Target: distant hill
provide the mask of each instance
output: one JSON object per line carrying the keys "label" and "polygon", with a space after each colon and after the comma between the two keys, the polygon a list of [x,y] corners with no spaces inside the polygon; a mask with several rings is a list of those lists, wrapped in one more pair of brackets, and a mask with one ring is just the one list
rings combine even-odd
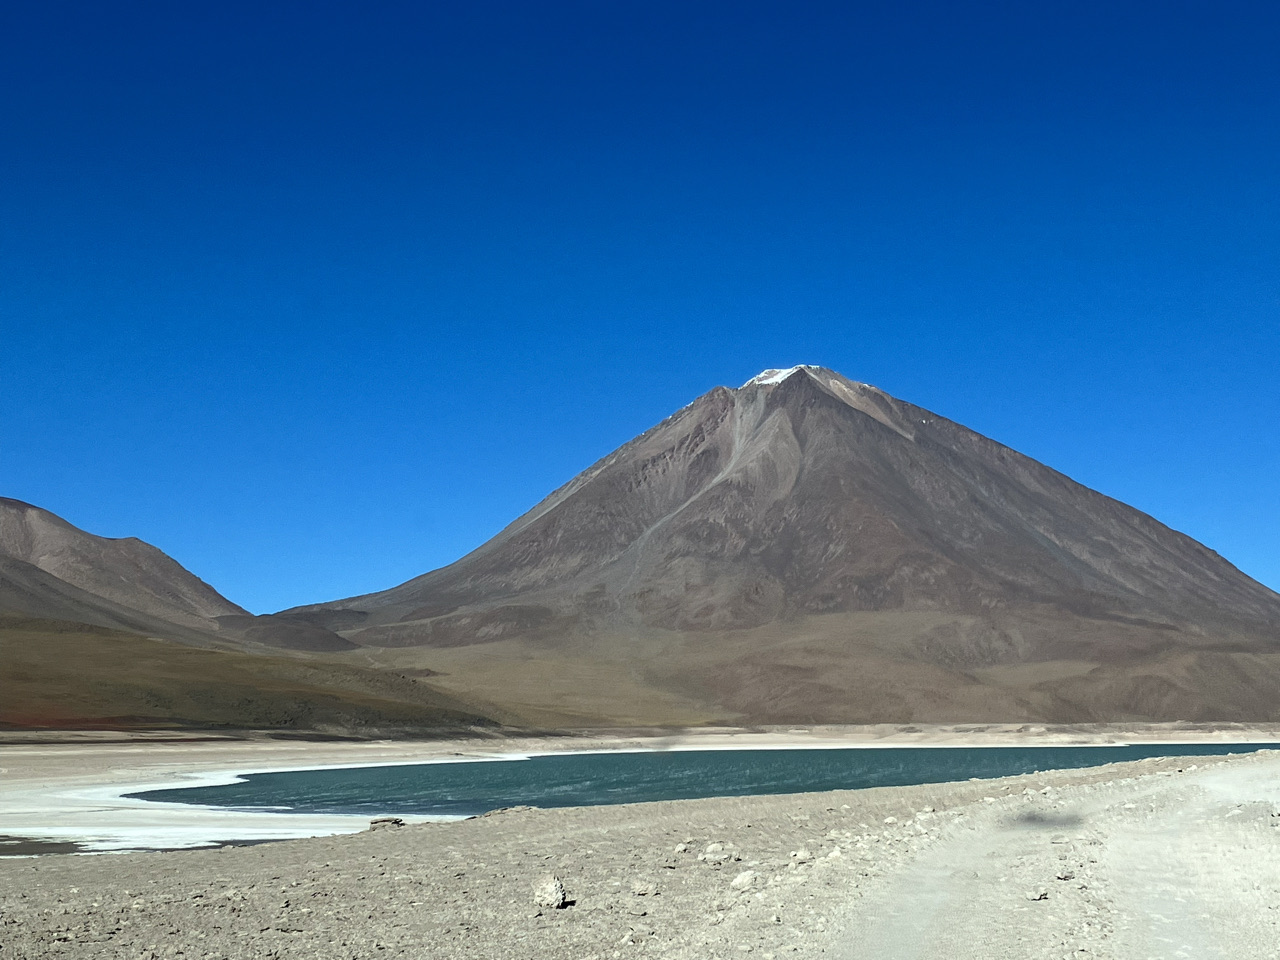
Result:
{"label": "distant hill", "polygon": [[359,644],[363,661],[440,669],[444,686],[547,723],[657,721],[663,716],[757,722],[1198,719],[1280,719],[1280,597],[1184,534],[959,424],[818,366],[766,371],[737,389],[716,388],[586,470],[466,558],[383,592],[286,611]]}
{"label": "distant hill", "polygon": [[0,497],[0,727],[139,727],[206,726],[397,730],[488,724],[488,718],[414,677],[301,659],[325,651],[351,649],[353,645],[322,627],[291,617],[253,617],[156,548],[137,539],[109,539],[89,534],[44,509]]}
{"label": "distant hill", "polygon": [[257,617],[230,601],[157,548],[136,538],[110,539],[90,534],[44,509],[17,500],[0,498],[0,613],[78,622],[178,640],[199,645],[242,643],[313,651],[349,649],[352,645],[319,626],[300,619],[273,616]]}

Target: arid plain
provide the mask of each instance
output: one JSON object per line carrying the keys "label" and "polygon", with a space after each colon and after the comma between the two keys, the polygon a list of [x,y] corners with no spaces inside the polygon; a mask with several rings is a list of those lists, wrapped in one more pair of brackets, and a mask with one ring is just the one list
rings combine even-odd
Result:
{"label": "arid plain", "polygon": [[[358,834],[196,850],[0,860],[0,957],[25,960],[57,956],[73,958],[424,957],[463,958],[832,956],[849,958],[1272,957],[1280,930],[1273,894],[1280,877],[1280,753],[1267,751],[1233,758],[1167,758],[993,780],[885,789],[545,810],[512,809],[469,820],[363,829]],[[56,825],[61,801],[74,832],[114,825],[139,838],[148,822],[102,800],[76,807],[88,785],[168,782],[239,763],[242,769],[381,762],[565,748],[720,746],[724,747],[907,743],[1108,742],[1149,739],[1270,741],[1273,729],[1022,729],[950,728],[716,732],[653,739],[605,737],[497,742],[306,744],[282,742],[7,745],[1,801],[6,822],[21,823],[17,806],[43,790],[46,822]],[[550,876],[560,881],[565,903],[538,901]],[[186,827],[206,816],[206,836],[232,826],[196,809]],[[148,821],[163,836],[166,813]],[[355,829],[368,824],[328,824],[326,829]]]}

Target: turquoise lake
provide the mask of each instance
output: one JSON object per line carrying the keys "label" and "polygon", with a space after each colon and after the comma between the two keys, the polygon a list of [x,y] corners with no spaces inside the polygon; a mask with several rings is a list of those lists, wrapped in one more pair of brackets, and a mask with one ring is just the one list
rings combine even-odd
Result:
{"label": "turquoise lake", "polygon": [[1055,769],[1078,768],[1158,756],[1208,756],[1280,748],[1280,744],[1180,744],[1176,745],[941,748],[865,748],[690,751],[550,755],[508,760],[457,762],[251,774],[235,784],[147,791],[130,795],[142,799],[306,813],[451,815],[470,816],[507,806],[557,807],[910,785],[1006,776]]}

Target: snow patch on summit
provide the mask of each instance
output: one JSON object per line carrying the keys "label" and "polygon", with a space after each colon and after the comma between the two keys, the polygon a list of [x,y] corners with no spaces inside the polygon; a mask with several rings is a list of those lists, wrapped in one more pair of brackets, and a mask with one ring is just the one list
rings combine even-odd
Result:
{"label": "snow patch on summit", "polygon": [[805,364],[785,369],[766,369],[746,382],[743,387],[753,385],[772,385],[780,383],[795,373],[801,370],[818,370],[818,366]]}
{"label": "snow patch on summit", "polygon": [[832,396],[892,430],[908,440],[915,441],[915,431],[911,421],[894,412],[894,408],[876,400],[886,396],[881,390],[868,384],[849,380],[825,368],[815,365],[804,364],[785,369],[766,369],[744,384],[743,388],[754,386],[773,386],[781,383],[800,371],[805,371]]}

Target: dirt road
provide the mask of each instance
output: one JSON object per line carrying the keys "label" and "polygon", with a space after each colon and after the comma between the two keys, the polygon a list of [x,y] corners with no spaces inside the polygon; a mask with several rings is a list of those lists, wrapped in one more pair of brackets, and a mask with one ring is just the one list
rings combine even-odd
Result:
{"label": "dirt road", "polygon": [[1280,953],[1280,758],[1273,755],[1111,786],[1083,785],[982,804],[947,826],[930,850],[855,898],[836,920],[828,954],[844,960],[907,960],[911,958],[1079,958],[1274,960]]}

